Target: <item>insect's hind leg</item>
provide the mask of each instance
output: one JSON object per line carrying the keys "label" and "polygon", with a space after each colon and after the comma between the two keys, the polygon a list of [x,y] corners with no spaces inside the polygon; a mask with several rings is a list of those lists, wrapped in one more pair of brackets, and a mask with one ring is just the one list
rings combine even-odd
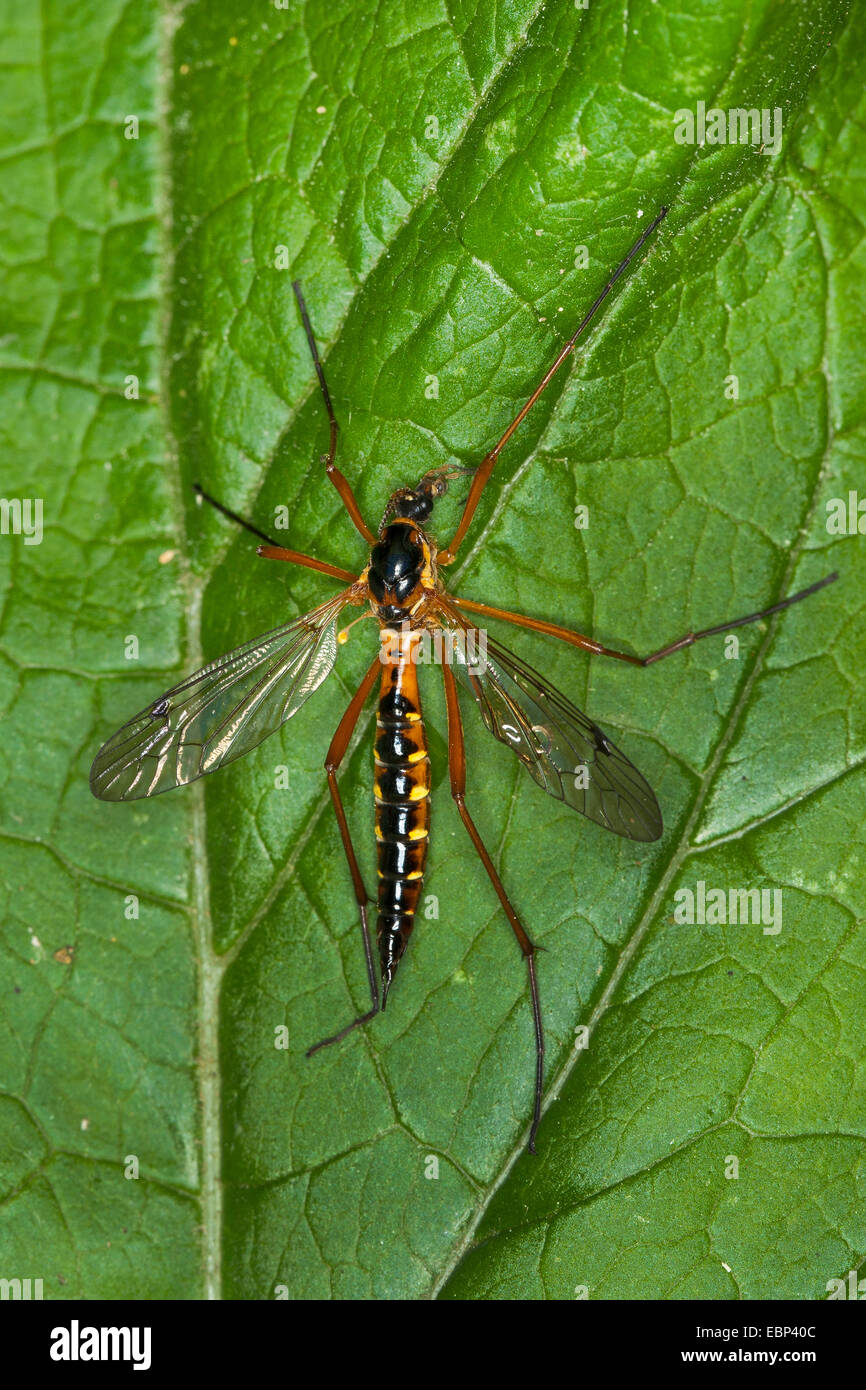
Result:
{"label": "insect's hind leg", "polygon": [[543,1067],[545,1047],[537,977],[534,958],[537,948],[528,937],[507,895],[494,865],[465,804],[466,763],[462,724],[454,675],[446,661],[442,667],[445,686],[448,728],[449,766],[451,793],[466,828],[490,878],[526,961],[528,971],[536,1045],[536,1064],[533,1117],[528,1144],[528,1152],[535,1154],[535,1139],[541,1116],[544,1071]]}
{"label": "insect's hind leg", "polygon": [[379,1012],[380,1006],[378,983],[367,916],[367,905],[370,900],[365,888],[355,854],[336,775],[345,754],[362,709],[381,671],[381,662],[377,654],[340,722],[325,759],[325,765],[331,797],[351,875],[359,912],[371,998],[371,1009],[357,1017],[335,1034],[321,1040],[307,1050],[306,1056],[310,1057],[320,1049],[340,1041],[356,1028],[368,1022]]}

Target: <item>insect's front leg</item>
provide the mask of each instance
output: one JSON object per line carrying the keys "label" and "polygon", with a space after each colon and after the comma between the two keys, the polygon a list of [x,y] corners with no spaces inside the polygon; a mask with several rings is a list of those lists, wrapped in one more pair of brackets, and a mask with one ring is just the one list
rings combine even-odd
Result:
{"label": "insect's front leg", "polygon": [[376,539],[364,520],[350,484],[335,463],[338,427],[309,315],[299,282],[295,281],[292,286],[298,305],[304,329],[323,399],[329,423],[329,451],[322,459],[326,466],[327,476],[335,487],[354,525],[370,546],[376,543]]}
{"label": "insect's front leg", "polygon": [[469,495],[456,531],[448,545],[439,554],[438,563],[444,566],[453,563],[474,516],[479,501],[501,451],[530,411],[568,356],[573,353],[577,340],[587,327],[619,279],[667,214],[668,208],[662,207],[656,216],[634,243],[625,257],[614,271],[573,334],[561,349],[553,363],[492,450],[487,454],[475,472]]}

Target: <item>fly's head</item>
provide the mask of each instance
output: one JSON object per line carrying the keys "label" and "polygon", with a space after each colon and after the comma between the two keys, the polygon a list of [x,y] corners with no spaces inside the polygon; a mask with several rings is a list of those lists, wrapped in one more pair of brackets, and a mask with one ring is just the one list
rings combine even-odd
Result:
{"label": "fly's head", "polygon": [[419,527],[423,527],[430,519],[435,502],[447,492],[449,481],[467,470],[458,465],[448,465],[430,471],[424,475],[415,487],[399,489],[389,499],[382,521],[383,530],[392,516],[414,521]]}

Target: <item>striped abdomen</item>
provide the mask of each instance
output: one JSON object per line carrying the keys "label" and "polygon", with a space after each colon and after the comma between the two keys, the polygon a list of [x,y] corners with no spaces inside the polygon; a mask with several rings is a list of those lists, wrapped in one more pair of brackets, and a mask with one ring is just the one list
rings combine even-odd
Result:
{"label": "striped abdomen", "polygon": [[413,927],[415,911],[421,892],[428,845],[430,812],[430,768],[414,654],[421,632],[398,633],[392,629],[382,630],[383,666],[375,745],[376,830],[378,858],[378,909],[377,932],[383,983],[383,1003]]}

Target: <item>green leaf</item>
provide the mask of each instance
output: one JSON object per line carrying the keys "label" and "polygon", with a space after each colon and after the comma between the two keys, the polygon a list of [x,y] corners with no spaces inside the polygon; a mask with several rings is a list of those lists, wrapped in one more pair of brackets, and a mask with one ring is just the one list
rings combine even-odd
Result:
{"label": "green leaf", "polygon": [[[44,539],[0,535],[0,782],[3,949],[0,1260],[5,1277],[44,1278],[46,1297],[417,1298],[815,1298],[861,1261],[866,1241],[864,1170],[863,696],[863,538],[830,533],[826,503],[858,488],[864,451],[861,9],[842,2],[630,5],[502,7],[194,5],[168,23],[155,5],[98,8],[8,6],[0,137],[5,179],[0,378],[4,498],[44,500]],[[150,803],[98,804],[86,776],[100,741],[179,676],[334,592],[324,577],[256,559],[251,538],[194,502],[193,481],[295,548],[359,570],[366,554],[320,464],[328,430],[290,285],[303,281],[341,426],[340,462],[374,526],[391,491],[450,458],[474,464],[502,433],[614,266],[662,202],[672,211],[570,367],[565,367],[503,453],[448,587],[642,651],[772,602],[836,569],[840,582],[776,620],[709,640],[645,671],[585,656],[539,635],[496,631],[611,732],[656,788],[667,830],[653,847],[620,842],[543,795],[465,706],[470,808],[540,955],[548,1101],[534,1160],[523,1153],[532,1101],[532,1028],[523,963],[449,796],[443,700],[435,669],[421,671],[435,765],[429,878],[439,917],[421,917],[384,1017],[309,1062],[303,1051],[367,1005],[357,912],[321,766],[332,734],[375,649],[373,623],[354,628],[331,678],[282,732],[218,776]],[[782,110],[783,147],[677,144],[675,112],[706,107]],[[781,894],[781,928],[676,921],[679,893],[706,887]],[[340,774],[364,878],[375,878],[369,709]],[[440,540],[458,518],[459,487],[436,512]]]}

